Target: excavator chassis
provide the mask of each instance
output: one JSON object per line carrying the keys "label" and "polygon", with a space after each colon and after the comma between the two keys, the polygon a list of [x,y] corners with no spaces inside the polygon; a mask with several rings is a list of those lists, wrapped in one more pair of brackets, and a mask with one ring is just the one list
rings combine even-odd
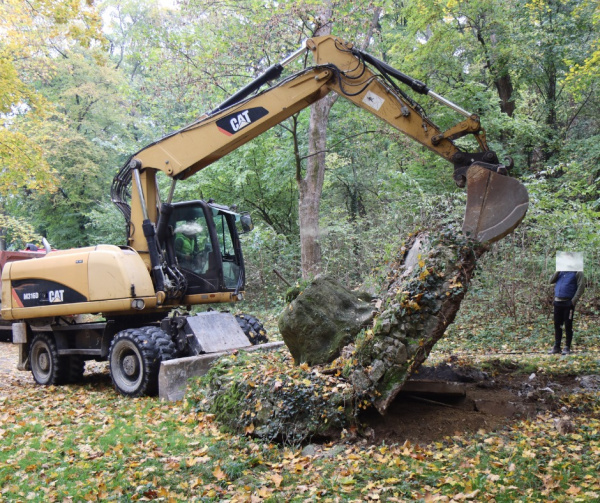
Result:
{"label": "excavator chassis", "polygon": [[[21,370],[31,370],[36,381],[41,384],[64,384],[77,382],[83,374],[83,361],[91,359],[101,361],[108,360],[111,377],[118,391],[129,396],[158,393],[159,397],[172,401],[183,398],[188,379],[206,373],[214,361],[221,356],[239,351],[269,350],[280,347],[282,342],[253,345],[231,313],[211,311],[192,316],[178,317],[175,325],[171,317],[149,325],[125,329],[115,321],[83,323],[46,322],[51,320],[31,320],[12,323],[13,342],[19,349],[17,368]],[[149,346],[165,346],[165,351],[159,351],[159,362],[147,361],[145,350],[135,345],[140,340]],[[162,357],[178,345],[184,348],[169,354],[177,357],[161,361]],[[141,383],[145,379],[149,380],[147,384]]]}

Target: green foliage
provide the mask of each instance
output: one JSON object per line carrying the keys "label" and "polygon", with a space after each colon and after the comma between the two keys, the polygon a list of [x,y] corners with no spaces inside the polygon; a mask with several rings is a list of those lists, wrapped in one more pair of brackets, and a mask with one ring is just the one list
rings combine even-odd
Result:
{"label": "green foliage", "polygon": [[35,232],[34,228],[22,218],[16,218],[9,215],[4,215],[0,214],[0,227],[1,231],[0,236],[4,244],[4,249],[11,250],[19,250],[24,248],[27,243],[33,243],[41,246],[41,239]]}
{"label": "green foliage", "polygon": [[33,128],[40,125],[45,115],[46,104],[42,97],[21,80],[11,58],[0,44],[0,116],[3,126],[0,130],[0,205],[4,206],[5,199],[11,195],[23,189],[44,192],[54,190],[55,174],[50,168],[44,157],[41,146],[30,138],[29,134]]}
{"label": "green foliage", "polygon": [[86,230],[90,244],[105,244],[126,245],[126,230],[122,216],[117,209],[112,203],[107,201],[94,205],[90,211],[86,214],[88,221],[86,224]]}
{"label": "green foliage", "polygon": [[[59,248],[105,242],[123,244],[122,222],[108,201],[109,184],[117,168],[137,149],[207,112],[276,61],[295,50],[318,27],[321,2],[282,2],[268,5],[250,0],[212,4],[190,1],[170,8],[158,2],[108,1],[102,4],[45,1],[23,2],[3,1],[0,110],[5,127],[0,132],[0,187],[2,211],[7,217],[27,222]],[[535,287],[550,270],[553,254],[560,249],[584,250],[591,297],[596,287],[599,143],[597,133],[600,104],[596,93],[594,64],[598,49],[598,6],[593,2],[541,0],[504,2],[411,0],[400,5],[378,2],[338,2],[333,10],[334,33],[359,45],[376,7],[383,10],[368,51],[427,84],[462,107],[480,114],[491,147],[501,156],[514,156],[517,176],[525,176],[532,203],[521,234],[498,245],[485,262],[477,294],[495,301],[511,316],[533,317],[544,297]],[[407,234],[416,229],[460,220],[466,195],[453,184],[450,164],[340,98],[332,109],[329,123],[327,163],[320,219],[323,269],[352,287],[373,280]],[[209,198],[250,211],[258,224],[254,232],[242,237],[247,267],[247,297],[251,305],[272,313],[282,307],[285,290],[301,275],[294,134],[301,158],[307,156],[307,110],[273,129],[176,187],[176,200]],[[442,128],[457,123],[457,114],[421,96],[414,96]],[[511,81],[514,112],[502,112],[506,99],[497,87],[503,78]],[[510,274],[503,274],[507,256],[512,262]],[[298,61],[285,72],[298,70],[304,62]],[[161,180],[162,194],[168,189],[169,180]],[[532,294],[532,304],[518,301]]]}

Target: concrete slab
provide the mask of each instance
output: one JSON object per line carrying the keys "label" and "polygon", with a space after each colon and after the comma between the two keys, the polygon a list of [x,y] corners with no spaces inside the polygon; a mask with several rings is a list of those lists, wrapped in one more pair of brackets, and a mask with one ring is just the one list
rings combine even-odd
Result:
{"label": "concrete slab", "polygon": [[457,397],[462,397],[466,396],[466,388],[465,383],[445,381],[423,380],[414,380],[408,379],[402,388],[401,393],[412,393],[438,395],[443,395]]}
{"label": "concrete slab", "polygon": [[285,345],[282,341],[268,343],[250,346],[196,356],[181,358],[162,362],[159,372],[159,398],[170,401],[177,401],[183,399],[186,389],[188,380],[192,377],[196,377],[206,374],[215,360],[224,355],[231,354],[235,351],[264,351],[278,349]]}

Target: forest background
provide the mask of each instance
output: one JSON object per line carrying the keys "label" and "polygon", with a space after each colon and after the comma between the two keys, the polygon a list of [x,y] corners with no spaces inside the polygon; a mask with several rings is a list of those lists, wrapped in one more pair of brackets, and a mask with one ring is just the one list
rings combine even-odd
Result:
{"label": "forest background", "polygon": [[[544,327],[550,318],[552,290],[545,286],[555,266],[555,251],[583,251],[588,289],[579,309],[588,320],[597,320],[600,203],[599,60],[600,9],[597,2],[585,0],[481,0],[327,1],[87,0],[1,0],[0,5],[0,210],[0,248],[18,249],[45,236],[55,249],[107,243],[125,244],[125,222],[110,201],[110,183],[121,165],[140,148],[198,118],[269,67],[297,49],[306,37],[329,32],[353,42],[466,109],[480,115],[492,150],[514,158],[516,174],[529,189],[531,204],[526,220],[513,234],[493,246],[482,262],[466,304],[471,332],[486,318],[495,322],[485,327],[491,337],[505,337],[509,326]],[[464,191],[455,187],[448,163],[344,100],[337,100],[328,115],[326,150],[318,152],[324,173],[322,187],[313,187],[320,198],[318,245],[322,256],[317,268],[354,288],[377,275],[410,232],[437,223],[460,223],[466,200]],[[306,109],[178,186],[175,200],[211,199],[252,212],[256,229],[243,238],[249,308],[268,317],[282,309],[286,287],[303,276],[300,248],[299,193],[315,157],[309,140],[310,112]],[[461,120],[455,112],[418,97],[429,116],[443,129]]]}

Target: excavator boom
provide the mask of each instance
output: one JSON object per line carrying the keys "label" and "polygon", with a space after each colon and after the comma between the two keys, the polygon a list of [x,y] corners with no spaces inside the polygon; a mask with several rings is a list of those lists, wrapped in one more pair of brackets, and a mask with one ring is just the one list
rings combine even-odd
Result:
{"label": "excavator boom", "polygon": [[[175,180],[184,180],[333,91],[363,109],[375,115],[403,133],[439,155],[454,165],[454,180],[460,186],[467,185],[468,200],[464,231],[480,241],[496,241],[512,231],[524,217],[528,204],[527,191],[519,181],[507,176],[507,167],[500,163],[495,153],[488,148],[484,131],[477,116],[435,93],[423,83],[402,73],[374,57],[333,36],[309,38],[302,48],[280,63],[271,67],[261,76],[219,106],[193,123],[144,148],[133,156],[116,180],[131,180],[127,172],[133,166],[141,172],[159,170]],[[398,84],[410,87],[415,92],[429,96],[463,115],[465,119],[444,132],[428,118],[422,108]],[[315,65],[278,81],[260,93],[260,86],[280,78],[284,66],[307,52],[312,53]],[[467,152],[458,147],[453,141],[471,134],[478,143],[479,152]],[[145,242],[140,225],[134,225],[130,245],[139,250]],[[155,197],[155,183],[150,175],[145,190],[151,199]],[[113,194],[113,198],[121,208],[125,203]]]}

